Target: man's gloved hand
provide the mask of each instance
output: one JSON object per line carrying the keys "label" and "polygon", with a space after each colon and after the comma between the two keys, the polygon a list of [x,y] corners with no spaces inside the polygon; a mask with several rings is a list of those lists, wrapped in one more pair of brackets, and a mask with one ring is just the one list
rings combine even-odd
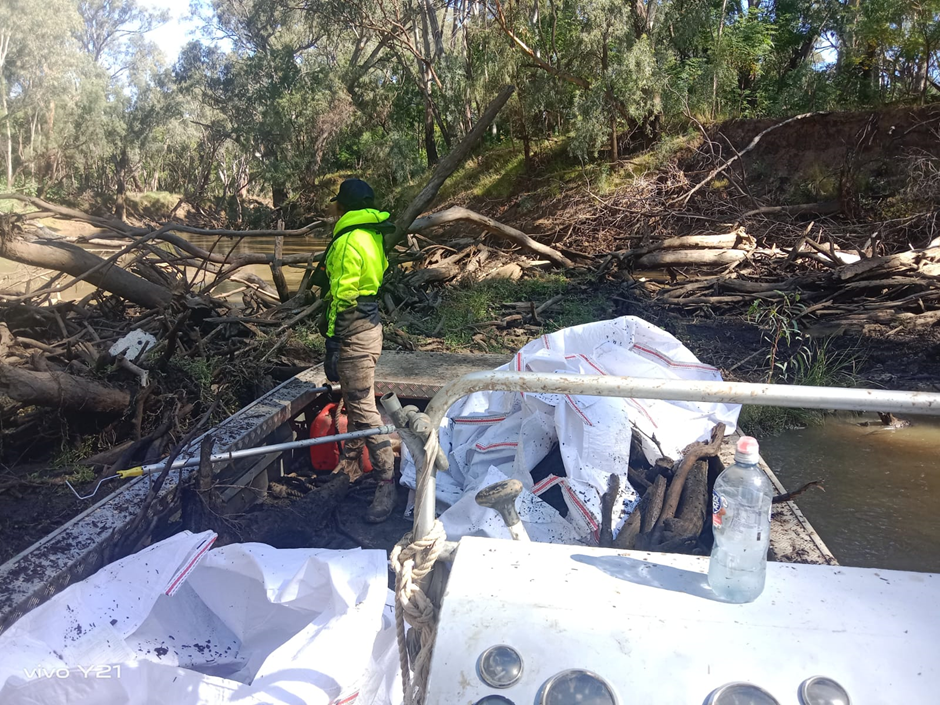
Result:
{"label": "man's gloved hand", "polygon": [[325,342],[326,352],[326,356],[324,362],[324,369],[328,381],[333,382],[339,382],[340,378],[338,372],[338,363],[340,351],[340,340],[336,337],[327,337]]}

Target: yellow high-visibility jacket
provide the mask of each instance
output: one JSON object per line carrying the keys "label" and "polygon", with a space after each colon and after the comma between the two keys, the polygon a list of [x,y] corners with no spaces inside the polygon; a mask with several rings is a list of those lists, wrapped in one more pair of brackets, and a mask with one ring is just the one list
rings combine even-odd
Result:
{"label": "yellow high-visibility jacket", "polygon": [[326,273],[329,279],[329,296],[327,318],[327,336],[341,337],[351,335],[361,329],[380,324],[377,295],[388,266],[381,229],[369,229],[367,225],[385,223],[391,214],[373,209],[364,209],[346,212],[334,226],[334,237],[326,257]]}

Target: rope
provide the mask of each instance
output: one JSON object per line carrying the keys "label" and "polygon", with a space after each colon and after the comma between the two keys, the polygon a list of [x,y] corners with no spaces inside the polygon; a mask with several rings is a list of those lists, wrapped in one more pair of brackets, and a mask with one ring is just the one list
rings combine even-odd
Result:
{"label": "rope", "polygon": [[[436,519],[428,535],[418,540],[414,540],[413,532],[409,532],[393,549],[390,561],[396,576],[396,591],[395,614],[405,705],[423,705],[436,629],[436,611],[433,603],[424,592],[424,582],[431,572],[444,546],[446,535],[443,525]],[[408,651],[405,641],[405,621],[414,629],[418,630],[420,648],[414,660],[413,668],[409,669]]]}

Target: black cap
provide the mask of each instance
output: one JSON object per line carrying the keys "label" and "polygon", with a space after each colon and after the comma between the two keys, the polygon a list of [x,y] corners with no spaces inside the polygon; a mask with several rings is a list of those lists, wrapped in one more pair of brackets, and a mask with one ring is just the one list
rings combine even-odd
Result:
{"label": "black cap", "polygon": [[348,210],[368,207],[372,207],[374,203],[374,191],[365,181],[358,179],[348,179],[343,181],[336,196],[331,199],[331,202],[335,201]]}

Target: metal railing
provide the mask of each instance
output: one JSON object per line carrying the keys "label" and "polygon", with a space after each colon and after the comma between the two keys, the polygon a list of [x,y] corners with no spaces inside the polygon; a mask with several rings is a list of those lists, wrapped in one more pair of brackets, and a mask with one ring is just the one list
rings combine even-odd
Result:
{"label": "metal railing", "polygon": [[507,391],[531,393],[549,393],[697,402],[725,403],[802,408],[940,415],[940,394],[920,392],[708,381],[666,380],[628,377],[489,371],[468,374],[443,386],[435,395],[427,407],[417,434],[425,443],[422,462],[418,467],[414,522],[414,537],[421,538],[428,534],[435,520],[436,490],[435,464],[440,467],[438,429],[448,409],[459,399],[477,391]]}

